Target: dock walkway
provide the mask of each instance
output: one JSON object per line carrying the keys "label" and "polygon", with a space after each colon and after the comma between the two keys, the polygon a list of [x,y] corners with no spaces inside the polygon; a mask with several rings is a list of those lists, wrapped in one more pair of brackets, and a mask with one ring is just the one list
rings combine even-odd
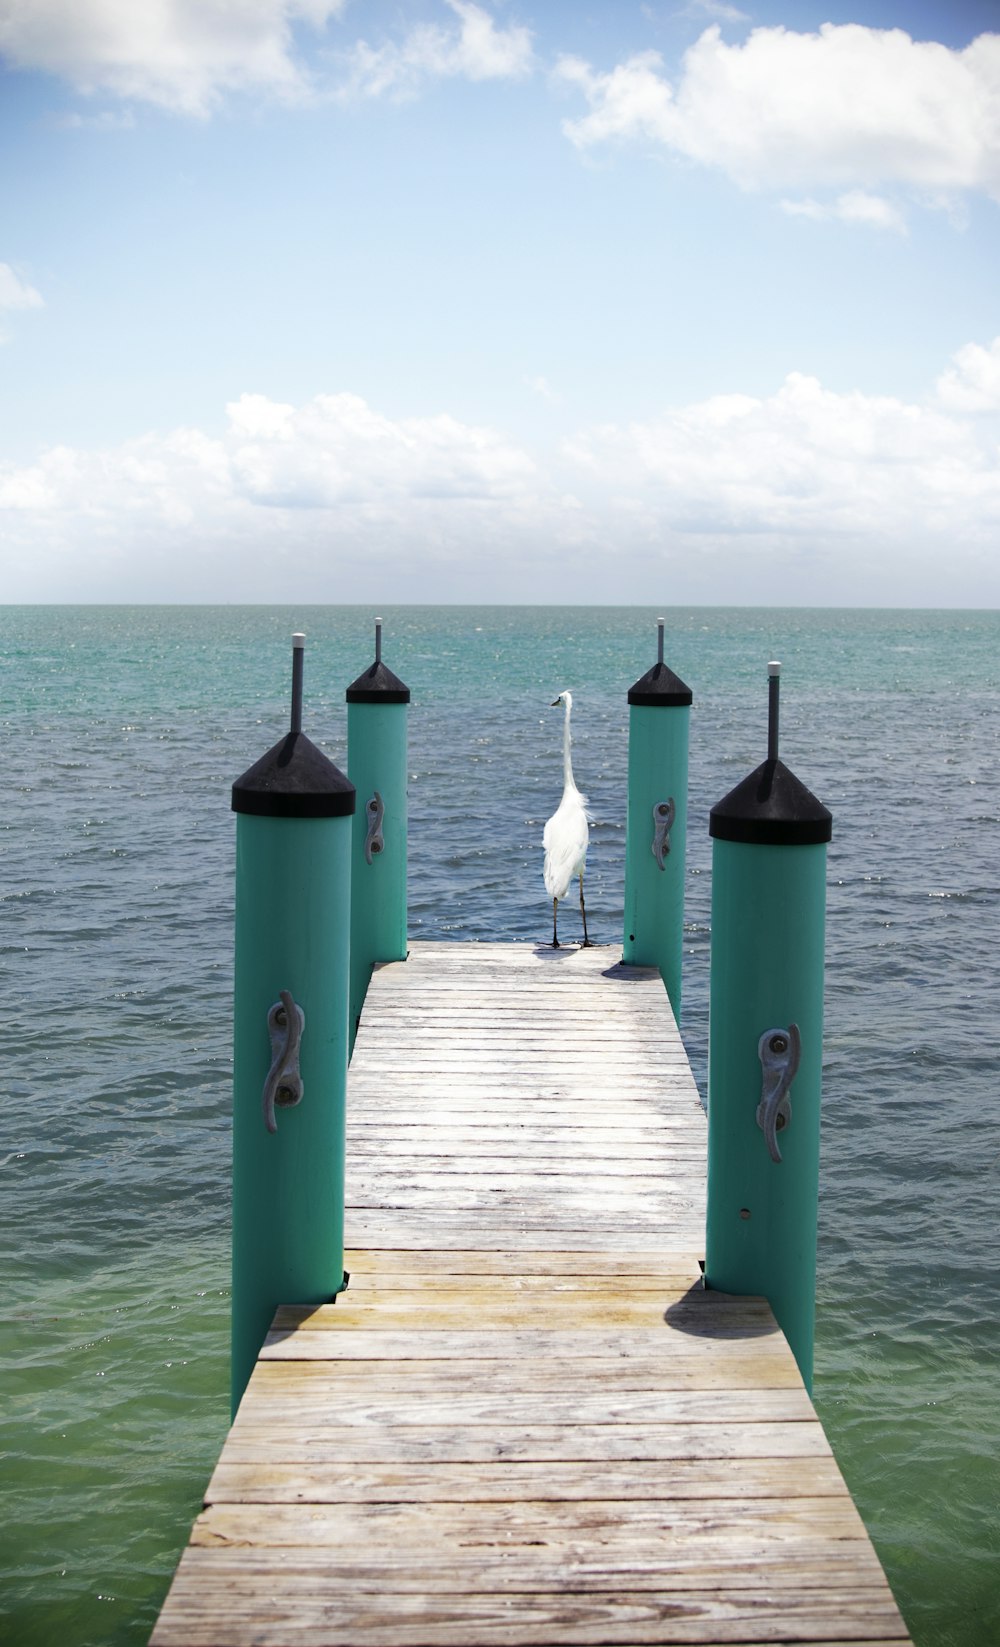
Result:
{"label": "dock walkway", "polygon": [[702,1290],[706,1122],[658,974],[615,964],[616,951],[417,943],[408,961],[376,969],[348,1081],[348,1290],[329,1306],[281,1308],[256,1366],[152,1639],[155,1647],[553,1647],[557,1644],[907,1643],[907,1633],[787,1347],[765,1302]]}

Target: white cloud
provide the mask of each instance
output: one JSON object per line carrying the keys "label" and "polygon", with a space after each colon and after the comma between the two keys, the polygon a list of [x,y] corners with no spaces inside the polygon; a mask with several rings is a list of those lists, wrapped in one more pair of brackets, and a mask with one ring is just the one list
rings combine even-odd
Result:
{"label": "white cloud", "polygon": [[678,86],[672,86],[655,51],[632,56],[605,74],[577,58],[562,58],[556,78],[581,90],[591,107],[588,115],[563,123],[567,135],[581,148],[612,140],[639,140],[660,144],[688,160],[721,168],[743,189],[871,189],[891,184],[921,191],[983,190],[1000,200],[1000,35],[982,35],[960,52],[933,42],[918,42],[902,31],[827,23],[814,34],[797,33],[781,27],[754,29],[742,44],[727,45],[717,26],[709,27],[685,56]]}
{"label": "white cloud", "polygon": [[651,50],[631,56],[607,74],[595,73],[585,61],[575,56],[563,56],[558,59],[554,72],[555,79],[582,91],[591,105],[592,113],[580,120],[564,121],[562,130],[581,148],[612,139],[652,139],[670,146],[678,146],[678,119],[671,85],[661,76],[662,58],[658,52]]}
{"label": "white cloud", "polygon": [[[496,567],[505,565],[498,538],[506,533],[513,537],[551,518],[554,500],[529,455],[500,434],[441,415],[391,420],[353,394],[322,395],[298,407],[248,393],[227,407],[228,421],[221,437],[192,429],[150,434],[101,452],[62,447],[45,452],[29,465],[0,464],[0,560],[5,568],[6,598],[275,599],[293,556],[297,586],[348,599],[343,579],[380,576],[390,566],[415,599],[427,598],[427,577],[437,569],[462,566],[470,557],[479,569],[493,549]],[[511,539],[504,536],[505,551],[518,554]]]}
{"label": "white cloud", "polygon": [[973,343],[965,345],[953,357],[953,361],[936,383],[939,402],[950,411],[962,413],[1000,412],[1000,338],[996,338],[989,348]]}
{"label": "white cloud", "polygon": [[341,12],[347,0],[152,0],[0,0],[0,56],[13,68],[40,70],[63,77],[84,94],[110,93],[118,97],[150,102],[191,115],[205,116],[223,92],[260,91],[286,97],[302,97],[308,94],[308,80],[295,54],[294,28],[304,23],[317,31]]}
{"label": "white cloud", "polygon": [[443,414],[397,421],[376,412],[359,396],[345,393],[318,396],[301,408],[275,404],[260,395],[245,396],[228,407],[231,434],[226,444],[234,492],[249,501],[279,508],[335,509],[345,505],[381,512],[393,509],[401,500],[454,499],[491,500],[514,497],[533,478],[532,460],[493,432],[465,425]]}
{"label": "white cloud", "polygon": [[710,18],[728,22],[743,22],[750,21],[749,14],[721,0],[690,0],[690,4],[680,9],[676,15],[698,19]]}
{"label": "white cloud", "polygon": [[459,21],[456,29],[424,22],[412,28],[401,43],[390,41],[376,48],[360,40],[348,56],[348,76],[340,91],[345,96],[413,95],[427,79],[461,77],[476,81],[522,77],[531,71],[533,64],[532,32],[519,24],[500,30],[489,13],[469,0],[444,0]]}
{"label": "white cloud", "polygon": [[90,130],[104,132],[110,132],[133,129],[135,125],[135,117],[131,109],[117,110],[104,110],[92,115],[85,115],[75,112],[58,116],[54,123],[58,129],[69,130]]}
{"label": "white cloud", "polygon": [[901,211],[890,201],[862,190],[852,190],[842,194],[833,201],[822,203],[810,198],[799,200],[782,200],[779,205],[787,214],[807,217],[816,220],[834,220],[882,228],[904,235],[908,233],[905,219]]}
{"label": "white cloud", "polygon": [[540,374],[524,378],[526,385],[541,399],[553,405],[559,404],[562,398],[552,387],[547,378]]}
{"label": "white cloud", "polygon": [[898,557],[901,546],[934,541],[949,558],[965,543],[991,549],[1000,523],[1000,464],[995,446],[982,442],[969,424],[932,404],[912,404],[895,398],[828,391],[815,378],[793,372],[771,397],[719,396],[669,412],[653,422],[592,430],[571,442],[571,456],[597,484],[658,526],[701,538],[752,534],[771,544],[791,538],[819,546],[839,542]]}
{"label": "white cloud", "polygon": [[399,599],[565,599],[570,565],[573,600],[636,600],[669,574],[676,599],[1000,605],[1000,460],[995,425],[969,414],[1000,407],[999,340],[965,346],[923,401],[827,389],[813,377],[793,372],[770,395],[722,394],[668,410],[650,421],[582,429],[554,452],[532,453],[500,432],[463,423],[444,413],[392,419],[351,393],[321,395],[299,406],[248,393],[232,403],[221,435],[190,429],[143,437],[102,452],[58,447],[23,466],[0,465],[0,542],[9,599],[156,599],[356,599],[394,588]]}
{"label": "white cloud", "polygon": [[0,263],[0,309],[9,310],[15,309],[36,308],[44,306],[44,300],[39,292],[21,279],[8,263]]}

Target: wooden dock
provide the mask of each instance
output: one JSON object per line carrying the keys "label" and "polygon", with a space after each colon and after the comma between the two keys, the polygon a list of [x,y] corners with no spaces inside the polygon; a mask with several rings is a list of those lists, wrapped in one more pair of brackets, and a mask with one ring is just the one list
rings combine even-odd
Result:
{"label": "wooden dock", "polygon": [[765,1302],[705,1292],[698,1267],[704,1235],[706,1121],[658,974],[615,964],[618,951],[418,943],[407,961],[376,970],[349,1076],[348,1187],[349,1289],[331,1305],[278,1311],[151,1640],[156,1647],[551,1647],[559,1644],[907,1643],[909,1637],[786,1345]]}

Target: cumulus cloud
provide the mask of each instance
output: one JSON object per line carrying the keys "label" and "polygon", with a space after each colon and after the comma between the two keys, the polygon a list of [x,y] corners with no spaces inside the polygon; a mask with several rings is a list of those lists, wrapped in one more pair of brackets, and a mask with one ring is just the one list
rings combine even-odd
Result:
{"label": "cumulus cloud", "polygon": [[937,381],[937,393],[940,403],[949,410],[960,413],[977,413],[1000,412],[1000,338],[996,338],[988,348],[972,342],[957,351],[951,364]]}
{"label": "cumulus cloud", "polygon": [[135,117],[131,109],[122,110],[102,110],[92,115],[73,112],[58,116],[54,122],[57,129],[66,130],[88,130],[102,132],[113,132],[133,129],[135,125]]}
{"label": "cumulus cloud", "polygon": [[[0,262],[0,314],[11,311],[44,307],[44,301],[41,295],[36,289],[21,278],[9,264]],[[0,325],[0,346],[8,341],[9,334],[4,327]]]}
{"label": "cumulus cloud", "polygon": [[509,499],[520,493],[535,471],[530,458],[490,430],[465,425],[444,414],[397,421],[376,412],[358,395],[319,395],[300,409],[274,403],[259,395],[244,396],[227,408],[231,425],[228,454],[234,492],[252,502],[280,508],[334,509],[346,504],[384,513],[403,501],[460,499],[487,500]]}
{"label": "cumulus cloud", "polygon": [[[719,395],[645,423],[595,429],[577,437],[570,445],[571,458],[636,521],[637,530],[679,534],[693,543],[752,542],[765,556],[793,544],[807,561],[833,551],[841,559],[840,600],[860,599],[883,563],[882,585],[890,600],[905,588],[913,557],[923,554],[956,572],[964,557],[992,562],[1000,515],[1000,463],[996,446],[933,401],[918,405],[889,397],[830,391],[813,377],[792,372],[771,396]],[[950,593],[939,573],[937,594],[925,598],[946,600]],[[989,575],[994,590],[1000,581],[992,570]]]}
{"label": "cumulus cloud", "polygon": [[556,79],[584,94],[591,112],[563,123],[565,132],[580,149],[613,140],[655,143],[690,161],[721,168],[743,189],[787,190],[824,188],[868,191],[891,185],[948,195],[948,191],[981,190],[1000,200],[1000,35],[982,35],[962,50],[912,39],[905,31],[826,23],[815,33],[798,33],[781,27],[755,28],[742,44],[727,44],[718,26],[709,27],[685,56],[677,86],[667,78],[658,52],[636,54],[604,74],[578,58],[560,58]]}
{"label": "cumulus cloud", "polygon": [[223,92],[251,91],[300,98],[308,93],[308,80],[295,52],[294,30],[304,24],[318,31],[342,11],[347,0],[158,0],[154,5],[111,0],[0,0],[0,56],[13,68],[39,70],[63,77],[84,94],[110,93],[123,98],[150,102],[191,115],[206,116]]}
{"label": "cumulus cloud", "polygon": [[475,81],[524,77],[533,67],[532,32],[517,24],[501,30],[487,11],[470,0],[444,0],[457,19],[457,28],[425,23],[414,26],[401,42],[389,41],[376,48],[360,40],[348,57],[348,74],[340,93],[346,96],[411,96],[429,79],[462,77]]}
{"label": "cumulus cloud", "polygon": [[749,14],[721,0],[691,0],[690,4],[680,10],[677,15],[690,17],[703,20],[709,18],[729,22],[745,22],[750,20]]}
{"label": "cumulus cloud", "polygon": [[9,264],[0,262],[0,310],[35,308],[44,306],[44,300],[38,291],[19,277]]}
{"label": "cumulus cloud", "polygon": [[537,397],[553,405],[559,404],[562,398],[552,386],[544,375],[538,374],[524,378],[525,383]]}
{"label": "cumulus cloud", "polygon": [[565,599],[570,565],[574,600],[635,600],[669,575],[676,599],[1000,604],[1000,452],[987,411],[1000,412],[1000,342],[963,347],[922,401],[829,389],[809,374],[792,373],[768,395],[728,393],[664,410],[655,420],[580,429],[557,450],[533,453],[499,431],[466,424],[444,413],[393,419],[352,393],[321,395],[299,406],[248,393],[231,403],[220,435],[184,428],[101,451],[56,447],[29,464],[0,466],[0,542],[8,567],[8,599],[49,599],[54,586],[68,599],[356,599],[390,586],[400,599]]}
{"label": "cumulus cloud", "polygon": [[281,568],[292,555],[303,587],[327,591],[316,598],[346,598],[341,580],[393,566],[414,598],[425,598],[428,573],[485,556],[501,530],[514,536],[552,510],[553,500],[530,455],[499,433],[440,414],[394,421],[354,394],[320,395],[299,407],[247,393],[228,406],[225,432],[215,437],[193,428],[146,435],[105,451],[54,447],[26,465],[0,464],[0,551],[8,567],[8,598],[31,598],[31,590],[61,589],[67,598],[273,599],[280,590]]}
{"label": "cumulus cloud", "polygon": [[810,198],[799,200],[781,200],[780,205],[787,214],[806,217],[816,220],[834,220],[883,228],[904,235],[908,232],[905,218],[900,210],[890,201],[862,190],[852,190],[844,193],[832,201],[824,203]]}

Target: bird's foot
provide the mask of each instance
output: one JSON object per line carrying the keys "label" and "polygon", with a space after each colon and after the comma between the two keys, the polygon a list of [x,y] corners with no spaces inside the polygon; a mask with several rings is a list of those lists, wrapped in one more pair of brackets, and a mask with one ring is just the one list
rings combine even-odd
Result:
{"label": "bird's foot", "polygon": [[552,946],[555,950],[561,947],[561,946],[557,938],[554,938],[552,942]]}
{"label": "bird's foot", "polygon": [[596,947],[589,937],[585,937],[582,942],[581,947],[585,948],[592,947]]}

